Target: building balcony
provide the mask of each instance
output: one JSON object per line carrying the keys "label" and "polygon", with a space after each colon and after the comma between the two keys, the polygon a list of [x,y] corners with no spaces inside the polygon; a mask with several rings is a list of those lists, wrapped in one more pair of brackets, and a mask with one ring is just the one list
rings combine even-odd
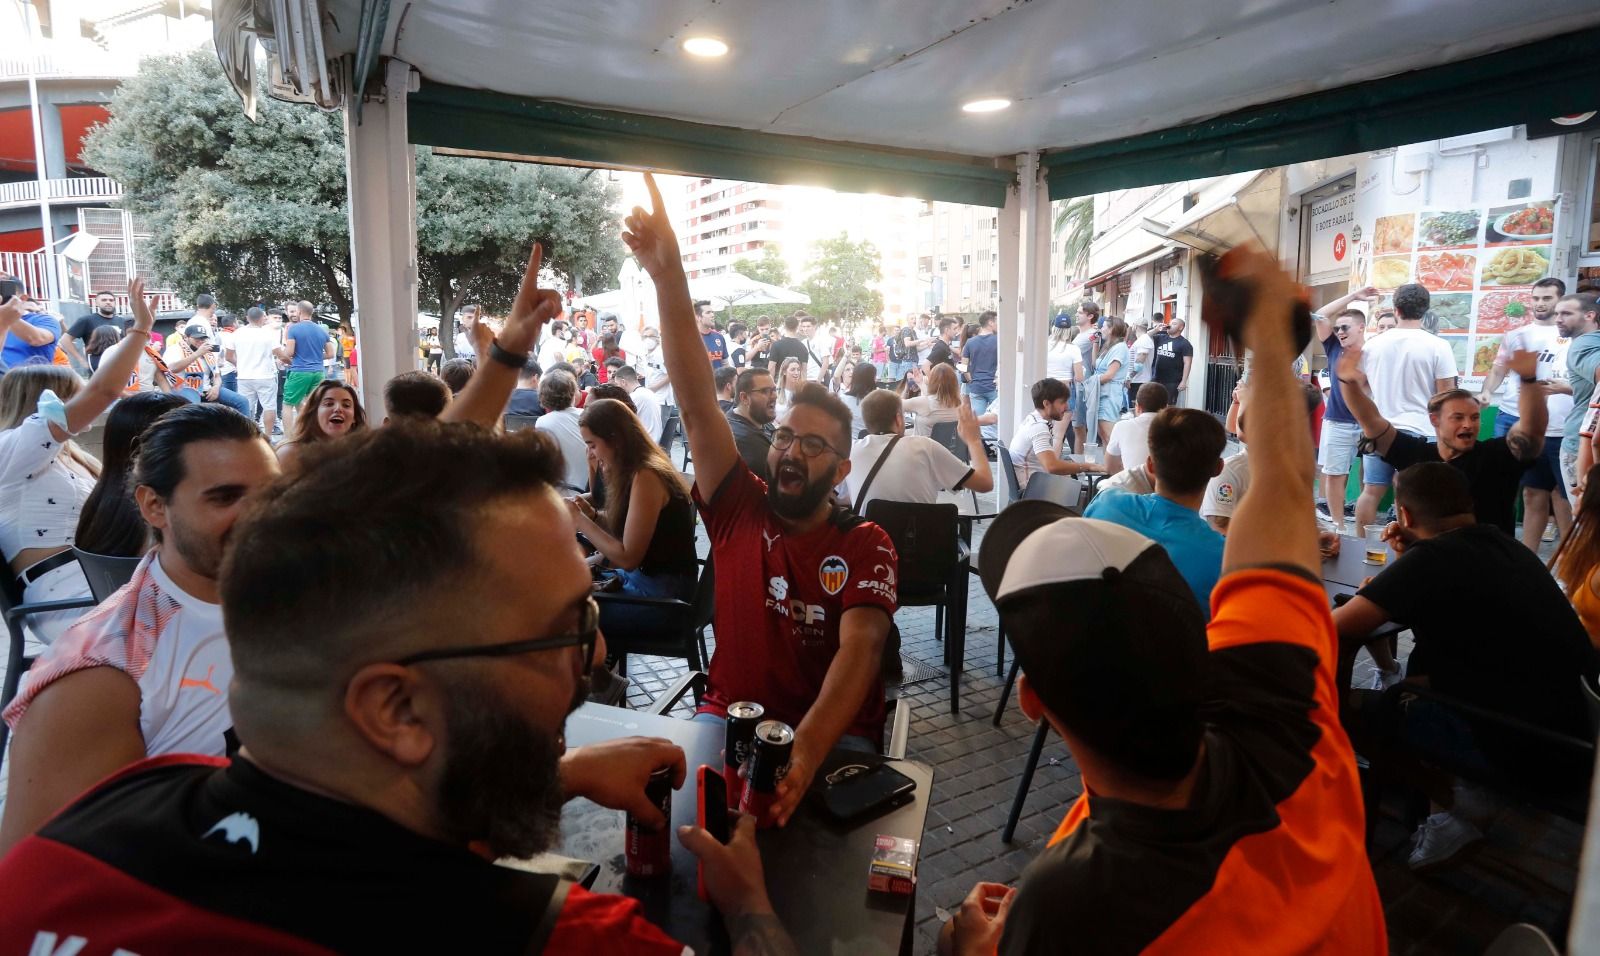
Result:
{"label": "building balcony", "polygon": [[124,79],[136,75],[138,68],[138,58],[113,55],[91,45],[91,50],[51,50],[28,55],[0,56],[0,82],[34,79]]}
{"label": "building balcony", "polygon": [[0,210],[36,205],[40,202],[42,186],[44,200],[53,205],[63,205],[109,203],[121,198],[122,191],[119,183],[108,177],[80,177],[78,178],[52,179],[41,182],[36,180],[0,184]]}

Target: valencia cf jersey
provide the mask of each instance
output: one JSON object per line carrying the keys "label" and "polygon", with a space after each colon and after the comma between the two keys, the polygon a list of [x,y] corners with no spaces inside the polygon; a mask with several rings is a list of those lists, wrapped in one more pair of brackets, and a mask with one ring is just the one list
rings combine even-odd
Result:
{"label": "valencia cf jersey", "polygon": [[[838,649],[842,615],[856,607],[874,607],[892,617],[897,605],[897,555],[889,536],[877,525],[857,519],[831,520],[798,536],[786,532],[767,503],[767,486],[740,460],[708,502],[695,492],[710,537],[715,568],[715,631],[719,635],[716,652],[711,661],[703,710],[725,716],[727,704],[745,700],[762,703],[767,717],[797,726],[817,697]],[[877,740],[882,734],[886,704],[876,682],[844,733]]]}
{"label": "valencia cf jersey", "polygon": [[630,956],[685,956],[690,952],[644,919],[634,899],[590,893],[552,877],[495,865],[465,849],[422,836],[371,810],[299,789],[264,773],[249,761],[169,755],[136,763],[89,792],[0,860],[0,952],[119,956],[167,954],[245,954],[548,953],[618,953]]}

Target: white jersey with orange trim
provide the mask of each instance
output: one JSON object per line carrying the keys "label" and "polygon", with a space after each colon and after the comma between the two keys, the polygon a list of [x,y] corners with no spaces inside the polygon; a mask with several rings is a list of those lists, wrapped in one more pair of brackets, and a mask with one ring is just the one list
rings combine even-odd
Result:
{"label": "white jersey with orange trim", "polygon": [[130,582],[77,621],[41,655],[24,678],[21,691],[2,716],[14,729],[37,695],[55,681],[77,671],[95,667],[110,667],[123,671],[137,684],[140,694],[140,727],[148,755],[183,753],[222,756],[227,750],[225,736],[232,726],[227,694],[234,668],[224,633],[221,607],[185,593],[163,570],[156,552],[151,552],[139,563]]}

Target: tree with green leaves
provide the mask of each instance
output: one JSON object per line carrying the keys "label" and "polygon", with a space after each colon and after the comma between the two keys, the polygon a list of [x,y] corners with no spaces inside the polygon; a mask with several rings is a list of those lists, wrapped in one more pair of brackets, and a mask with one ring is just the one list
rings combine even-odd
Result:
{"label": "tree with green leaves", "polygon": [[838,236],[818,242],[808,265],[808,275],[800,289],[812,299],[808,312],[824,319],[837,319],[843,326],[862,318],[875,319],[883,312],[883,296],[871,285],[881,280],[880,254],[870,241],[853,242],[842,231]]}
{"label": "tree with green leaves", "polygon": [[1087,261],[1094,236],[1093,195],[1066,200],[1059,205],[1054,224],[1055,234],[1062,239],[1063,260],[1068,279],[1078,277]]}
{"label": "tree with green leaves", "polygon": [[[731,262],[731,271],[755,280],[788,289],[791,281],[788,266],[776,244],[766,243],[762,248],[759,258],[742,257]],[[741,322],[751,328],[756,318],[762,315],[777,316],[784,313],[780,307],[768,305],[741,305],[734,303],[727,309],[726,323]]]}
{"label": "tree with green leaves", "polygon": [[[123,184],[123,204],[146,223],[152,234],[152,261],[158,277],[185,297],[211,290],[228,307],[309,297],[329,304],[347,321],[353,312],[343,125],[338,116],[264,97],[258,104],[258,121],[249,121],[212,52],[198,50],[184,56],[147,59],[113,96],[108,122],[94,129],[85,142],[85,162]],[[449,320],[465,301],[479,301],[490,313],[509,307],[532,241],[544,242],[546,269],[572,286],[605,284],[613,278],[621,262],[620,218],[612,211],[621,189],[591,171],[434,155],[419,149],[417,161],[419,301],[446,316],[440,345],[453,356]]]}

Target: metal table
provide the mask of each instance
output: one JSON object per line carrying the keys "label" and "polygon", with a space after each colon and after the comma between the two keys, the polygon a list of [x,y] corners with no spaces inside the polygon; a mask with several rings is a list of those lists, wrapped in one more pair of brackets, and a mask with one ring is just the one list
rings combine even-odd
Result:
{"label": "metal table", "polygon": [[[867,872],[876,835],[889,834],[922,842],[934,772],[919,763],[836,749],[818,771],[818,781],[831,768],[847,763],[889,763],[918,784],[913,801],[850,829],[835,824],[808,803],[803,803],[786,828],[763,830],[758,835],[769,894],[775,910],[802,953],[847,955],[910,952],[914,896],[887,896],[867,891]],[[570,801],[563,816],[561,853],[599,864],[593,891],[622,894],[639,899],[650,921],[699,954],[724,953],[730,949],[717,912],[697,896],[697,861],[672,834],[673,871],[669,877],[644,879],[625,876],[623,814],[580,799]],[[723,730],[718,726],[587,703],[568,717],[565,736],[570,747],[635,735],[667,737],[685,750],[689,773],[682,789],[673,793],[673,827],[695,823],[697,802],[696,768],[701,764],[722,767]]]}

